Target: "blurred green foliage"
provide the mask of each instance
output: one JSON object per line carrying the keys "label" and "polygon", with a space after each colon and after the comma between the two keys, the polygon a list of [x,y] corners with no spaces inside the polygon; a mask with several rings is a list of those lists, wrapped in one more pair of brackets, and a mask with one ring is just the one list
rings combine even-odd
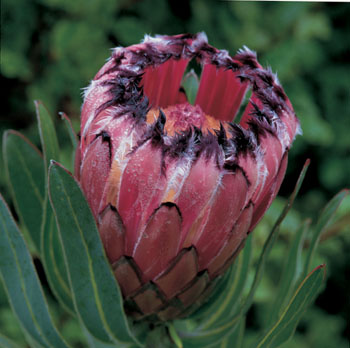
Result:
{"label": "blurred green foliage", "polygon": [[[262,244],[267,230],[280,210],[284,195],[290,193],[305,159],[311,157],[311,165],[295,207],[284,224],[280,240],[271,256],[269,274],[258,293],[259,302],[248,318],[250,329],[247,341],[252,338],[264,319],[267,304],[273,297],[273,289],[277,281],[274,277],[280,269],[279,260],[299,224],[308,216],[315,218],[318,211],[339,190],[350,185],[350,39],[350,3],[252,2],[224,1],[125,0],[1,0],[1,68],[2,102],[0,133],[9,128],[20,129],[38,146],[39,138],[36,132],[33,99],[41,99],[53,115],[62,110],[71,117],[74,126],[78,130],[82,88],[86,86],[111,53],[110,48],[138,43],[145,34],[170,34],[205,31],[210,43],[233,54],[244,45],[256,51],[260,62],[276,72],[301,121],[303,136],[298,138],[291,152],[287,176],[281,190],[282,197],[277,199],[256,231],[256,249]],[[294,340],[285,347],[346,347],[345,332],[345,313],[350,311],[349,304],[341,305],[349,285],[349,254],[350,240],[349,219],[350,203],[348,198],[338,215],[340,222],[321,245],[319,256],[320,262],[327,262],[330,275],[326,290],[306,317]],[[0,326],[10,337],[16,337],[18,329],[7,306],[0,288]],[[69,141],[57,116],[57,127],[66,164],[70,165]],[[62,321],[62,330],[67,330],[78,348],[80,339],[74,336],[74,322],[65,318],[58,307],[57,312]],[[3,162],[0,157],[0,190],[10,202],[4,178]]]}

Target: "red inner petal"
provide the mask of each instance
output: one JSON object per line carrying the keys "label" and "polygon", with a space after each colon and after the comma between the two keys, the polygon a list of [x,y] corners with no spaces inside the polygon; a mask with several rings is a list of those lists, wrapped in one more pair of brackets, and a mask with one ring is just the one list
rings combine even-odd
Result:
{"label": "red inner petal", "polygon": [[145,95],[149,98],[150,104],[153,108],[164,107],[175,104],[179,98],[179,92],[180,84],[189,60],[183,59],[178,60],[170,59],[157,67],[150,67],[146,69],[141,84],[143,86]]}
{"label": "red inner petal", "polygon": [[222,121],[233,121],[238,111],[247,88],[247,83],[241,83],[237,77],[237,73],[223,68],[218,68],[214,65],[206,64],[203,69],[201,76],[200,83],[195,103],[201,106],[202,110],[206,113]]}

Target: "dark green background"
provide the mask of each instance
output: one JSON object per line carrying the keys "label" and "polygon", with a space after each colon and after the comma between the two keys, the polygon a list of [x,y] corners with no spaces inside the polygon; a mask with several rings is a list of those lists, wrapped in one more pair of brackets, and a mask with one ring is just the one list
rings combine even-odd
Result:
{"label": "dark green background", "polygon": [[[232,55],[244,45],[256,51],[260,62],[276,72],[300,119],[304,135],[298,137],[291,151],[288,172],[280,193],[282,197],[277,200],[257,231],[257,246],[283,201],[283,196],[288,195],[306,158],[311,158],[311,165],[301,192],[271,261],[271,279],[262,284],[257,303],[247,318],[251,335],[261,326],[268,301],[273,299],[274,271],[278,268],[279,260],[298,223],[308,216],[315,218],[326,202],[341,189],[350,186],[350,38],[350,3],[259,2],[147,0],[143,1],[77,0],[1,0],[1,81],[2,93],[0,133],[9,128],[21,130],[38,145],[39,139],[36,131],[33,99],[41,99],[55,117],[59,133],[63,133],[57,113],[64,110],[70,117],[78,130],[82,90],[110,55],[109,49],[116,46],[126,46],[140,41],[145,34],[174,34],[205,31],[211,44],[228,50]],[[287,347],[346,347],[345,330],[345,317],[350,308],[346,292],[349,287],[350,231],[346,224],[350,206],[348,198],[338,216],[340,222],[321,245],[318,255],[320,262],[326,262],[329,270],[327,287],[301,325],[295,338]],[[13,329],[5,301],[0,299],[5,308],[0,313],[0,327]],[[4,178],[2,160],[0,166],[0,189],[9,202],[9,197]],[[66,136],[61,135],[63,157],[69,158]]]}

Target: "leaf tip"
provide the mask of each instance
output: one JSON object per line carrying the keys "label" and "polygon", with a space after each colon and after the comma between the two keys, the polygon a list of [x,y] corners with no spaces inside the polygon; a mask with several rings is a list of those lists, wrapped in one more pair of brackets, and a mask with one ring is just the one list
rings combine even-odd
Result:
{"label": "leaf tip", "polygon": [[315,272],[319,270],[323,270],[323,280],[325,280],[326,276],[326,264],[324,263],[320,265],[315,268],[310,274]]}

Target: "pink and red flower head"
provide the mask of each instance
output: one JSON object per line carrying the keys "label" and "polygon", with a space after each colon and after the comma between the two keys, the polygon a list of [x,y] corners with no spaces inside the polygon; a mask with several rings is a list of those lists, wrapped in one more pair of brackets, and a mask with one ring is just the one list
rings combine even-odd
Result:
{"label": "pink and red flower head", "polygon": [[[142,43],[125,48],[115,48],[110,59],[97,74],[86,91],[81,119],[81,140],[76,159],[76,173],[97,222],[106,253],[111,263],[125,299],[125,307],[130,314],[140,317],[155,317],[162,320],[185,316],[207,297],[212,281],[227,269],[243,245],[248,233],[254,228],[277,194],[286,170],[288,151],[299,129],[299,124],[290,102],[274,75],[260,66],[253,52],[245,48],[231,58],[226,51],[216,49],[208,44],[204,33],[192,35],[146,37]],[[189,104],[181,84],[188,64],[193,58],[203,66],[195,105]],[[249,88],[252,94],[239,122],[234,121]]]}

